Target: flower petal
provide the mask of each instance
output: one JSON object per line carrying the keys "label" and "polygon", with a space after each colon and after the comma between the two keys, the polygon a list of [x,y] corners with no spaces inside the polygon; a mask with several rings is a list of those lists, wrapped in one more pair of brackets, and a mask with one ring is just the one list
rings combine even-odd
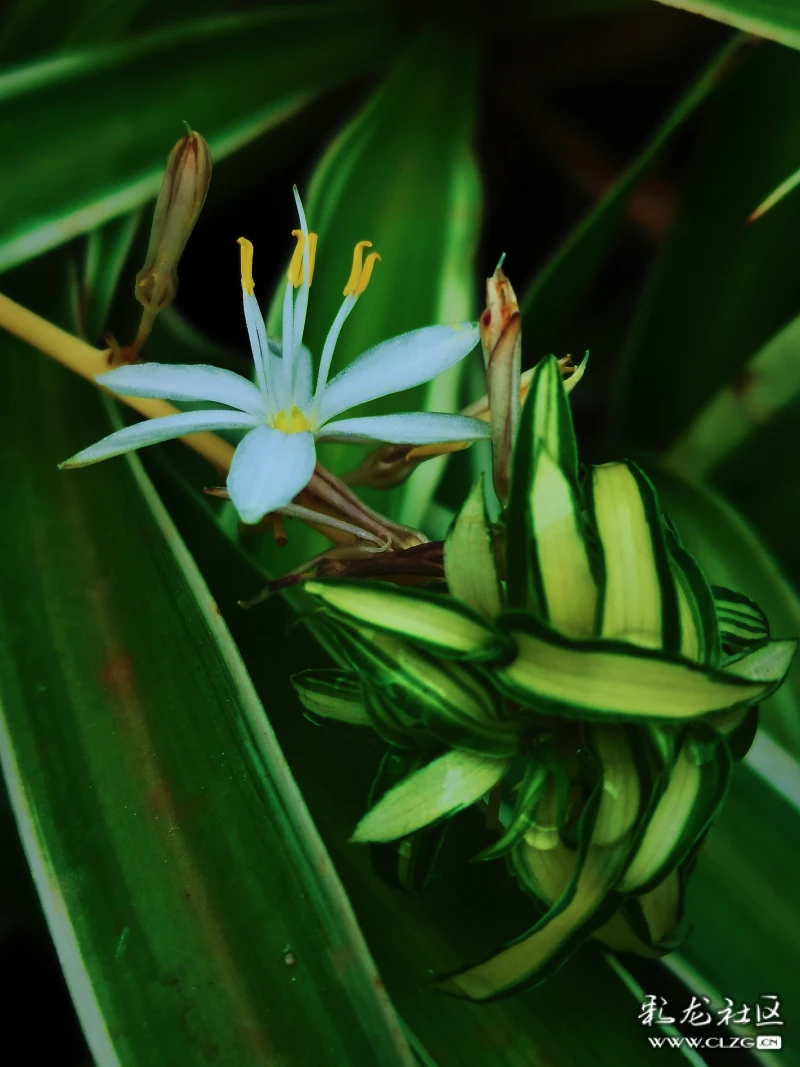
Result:
{"label": "flower petal", "polygon": [[[301,409],[308,405],[312,395],[312,359],[310,350],[302,343],[296,355],[295,385],[292,403]],[[283,371],[282,356],[282,343],[271,339],[269,343],[271,373],[273,380],[282,380]]]}
{"label": "flower petal", "polygon": [[477,323],[461,323],[453,325],[437,325],[405,333],[371,348],[358,357],[326,386],[320,405],[320,421],[324,422],[341,412],[365,402],[427,382],[465,357],[478,343],[479,336]]}
{"label": "flower petal", "polygon": [[254,416],[242,412],[200,410],[146,420],[113,433],[61,463],[58,467],[65,469],[84,466],[143,447],[196,432],[252,428],[257,422]]}
{"label": "flower petal", "polygon": [[142,363],[118,368],[96,377],[96,382],[118,395],[189,401],[211,401],[244,411],[261,418],[265,416],[265,403],[259,389],[243,376],[215,366],[153,363]]}
{"label": "flower petal", "polygon": [[308,483],[313,473],[316,460],[313,435],[309,432],[287,434],[262,424],[248,433],[237,447],[227,482],[228,492],[243,522],[257,524],[268,512],[287,505]]}
{"label": "flower petal", "polygon": [[399,413],[390,415],[336,420],[325,425],[319,435],[327,440],[374,441],[401,444],[427,444],[466,441],[489,437],[491,432],[489,424],[481,420],[465,416],[440,413]]}

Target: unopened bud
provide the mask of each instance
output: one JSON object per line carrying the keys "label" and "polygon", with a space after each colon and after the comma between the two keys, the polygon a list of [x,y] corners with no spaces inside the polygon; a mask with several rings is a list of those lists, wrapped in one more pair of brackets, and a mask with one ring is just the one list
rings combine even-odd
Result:
{"label": "unopened bud", "polygon": [[481,342],[485,358],[493,456],[493,483],[499,499],[504,503],[508,496],[511,457],[519,416],[521,356],[521,321],[517,297],[499,264],[492,277],[487,280],[487,305],[480,319]]}
{"label": "unopened bud", "polygon": [[163,180],[156,204],[148,249],[144,266],[136,277],[135,296],[148,312],[155,315],[169,305],[175,297],[178,285],[177,265],[201,210],[209,187],[212,165],[210,150],[204,138],[194,131],[179,140],[168,157]]}

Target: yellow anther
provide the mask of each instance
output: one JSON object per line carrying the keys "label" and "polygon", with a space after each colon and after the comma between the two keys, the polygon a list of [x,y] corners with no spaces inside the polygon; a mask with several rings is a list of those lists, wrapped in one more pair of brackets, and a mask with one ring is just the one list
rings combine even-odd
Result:
{"label": "yellow anther", "polygon": [[357,295],[356,291],[360,283],[364,268],[362,261],[364,248],[372,247],[372,242],[366,240],[358,242],[355,246],[353,254],[353,260],[350,275],[343,291],[344,296],[353,295]]}
{"label": "yellow anther", "polygon": [[[288,279],[296,289],[303,283],[303,255],[305,240],[303,232],[296,228],[291,234],[298,240],[292,256],[287,274]],[[318,234],[309,232],[309,274],[308,283],[310,286],[313,276]]]}
{"label": "yellow anther", "polygon": [[291,411],[282,410],[276,415],[274,423],[275,428],[285,433],[294,433],[306,431],[310,430],[310,424],[305,414],[297,406],[292,406]]}
{"label": "yellow anther", "polygon": [[356,297],[361,295],[366,289],[369,283],[373,270],[375,262],[381,260],[380,254],[372,252],[368,255],[364,263],[363,269],[353,294]]}
{"label": "yellow anther", "polygon": [[252,295],[254,291],[254,283],[252,271],[253,261],[253,245],[248,239],[241,237],[237,240],[240,246],[241,274],[242,286],[249,295]]}

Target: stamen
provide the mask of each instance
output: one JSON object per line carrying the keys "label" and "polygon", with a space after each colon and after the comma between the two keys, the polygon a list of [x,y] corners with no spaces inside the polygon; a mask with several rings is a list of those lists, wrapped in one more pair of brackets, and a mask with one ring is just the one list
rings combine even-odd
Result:
{"label": "stamen", "polygon": [[343,291],[343,296],[356,295],[356,289],[360,281],[363,270],[362,258],[364,248],[372,247],[372,242],[364,240],[357,243],[354,249],[352,266],[350,275]]}
{"label": "stamen", "polygon": [[297,244],[293,252],[287,276],[292,285],[297,288],[303,284],[305,275],[305,260],[308,259],[308,286],[312,283],[318,235],[312,232],[308,234],[308,253],[305,252],[305,236],[302,230],[296,229],[291,232],[297,240]]}
{"label": "stamen", "polygon": [[296,229],[292,231],[292,235],[296,237],[297,241],[290,263],[287,273],[288,281],[296,288],[302,284],[303,278],[303,251],[305,242],[305,238],[301,230]]}
{"label": "stamen", "polygon": [[247,238],[241,237],[238,240],[240,247],[241,277],[242,285],[245,291],[251,296],[254,292],[254,283],[252,270],[253,264],[253,245]]}
{"label": "stamen", "polygon": [[363,294],[367,287],[371,277],[375,262],[381,260],[380,254],[372,252],[368,255],[364,264],[360,278],[354,291],[353,295],[357,297]]}

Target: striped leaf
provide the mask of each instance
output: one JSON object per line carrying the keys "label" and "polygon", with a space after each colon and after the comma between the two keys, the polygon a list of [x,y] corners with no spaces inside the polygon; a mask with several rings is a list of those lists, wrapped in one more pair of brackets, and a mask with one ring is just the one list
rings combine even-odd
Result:
{"label": "striped leaf", "polygon": [[307,581],[304,588],[318,603],[329,609],[342,619],[395,634],[430,649],[440,655],[475,660],[494,659],[507,648],[502,635],[470,608],[453,598],[410,589],[401,590],[386,583],[362,583],[336,579]]}
{"label": "striped leaf", "polygon": [[336,669],[312,669],[293,676],[291,681],[303,706],[315,717],[334,720],[354,725],[370,726],[370,720],[364,707],[360,684],[357,675],[353,672]]}
{"label": "striped leaf", "polygon": [[653,888],[684,860],[693,846],[707,830],[724,797],[730,776],[731,758],[726,743],[713,731],[701,728],[688,728],[678,752],[666,787],[651,814],[644,833],[618,887],[623,893],[636,890],[643,892]]}
{"label": "striped leaf", "polygon": [[501,780],[508,767],[508,761],[461,751],[451,751],[429,763],[386,793],[358,824],[352,836],[352,842],[378,842],[395,840],[455,814],[481,798]]}
{"label": "striped leaf", "polygon": [[716,585],[713,592],[720,632],[723,643],[732,651],[736,652],[770,640],[770,628],[768,618],[755,601],[744,595]]}
{"label": "striped leaf", "polygon": [[680,646],[679,615],[678,603],[655,490],[644,474],[631,462],[623,462],[592,467],[591,503],[604,563],[598,629],[600,636],[624,640],[643,647],[678,653]]}
{"label": "striped leaf", "polygon": [[350,659],[364,682],[367,707],[375,728],[388,742],[401,745],[418,744],[428,748],[435,741],[484,754],[503,756],[516,754],[519,750],[521,735],[528,724],[520,719],[504,717],[500,697],[485,677],[468,666],[436,658],[391,635],[362,628],[350,630],[347,638]]}
{"label": "striped leaf", "polygon": [[506,560],[509,604],[514,607],[530,607],[543,613],[546,609],[530,556],[531,531],[531,494],[536,468],[538,447],[544,445],[556,466],[560,469],[577,495],[578,491],[578,458],[571,413],[558,362],[551,356],[539,363],[533,370],[522,411],[513,460],[511,485],[507,513]]}
{"label": "striped leaf", "polygon": [[444,550],[444,568],[450,593],[490,620],[498,615],[502,607],[501,592],[493,544],[492,534],[485,503],[483,474],[473,486],[469,496],[462,507],[445,539]]}
{"label": "striped leaf", "polygon": [[661,719],[678,721],[757,702],[776,689],[786,675],[796,648],[796,641],[775,641],[722,669],[705,666],[661,652],[618,641],[594,639],[573,641],[548,629],[527,613],[507,612],[498,621],[515,642],[518,654],[509,664],[497,667],[492,674],[504,692],[538,713],[620,721],[628,719]]}

